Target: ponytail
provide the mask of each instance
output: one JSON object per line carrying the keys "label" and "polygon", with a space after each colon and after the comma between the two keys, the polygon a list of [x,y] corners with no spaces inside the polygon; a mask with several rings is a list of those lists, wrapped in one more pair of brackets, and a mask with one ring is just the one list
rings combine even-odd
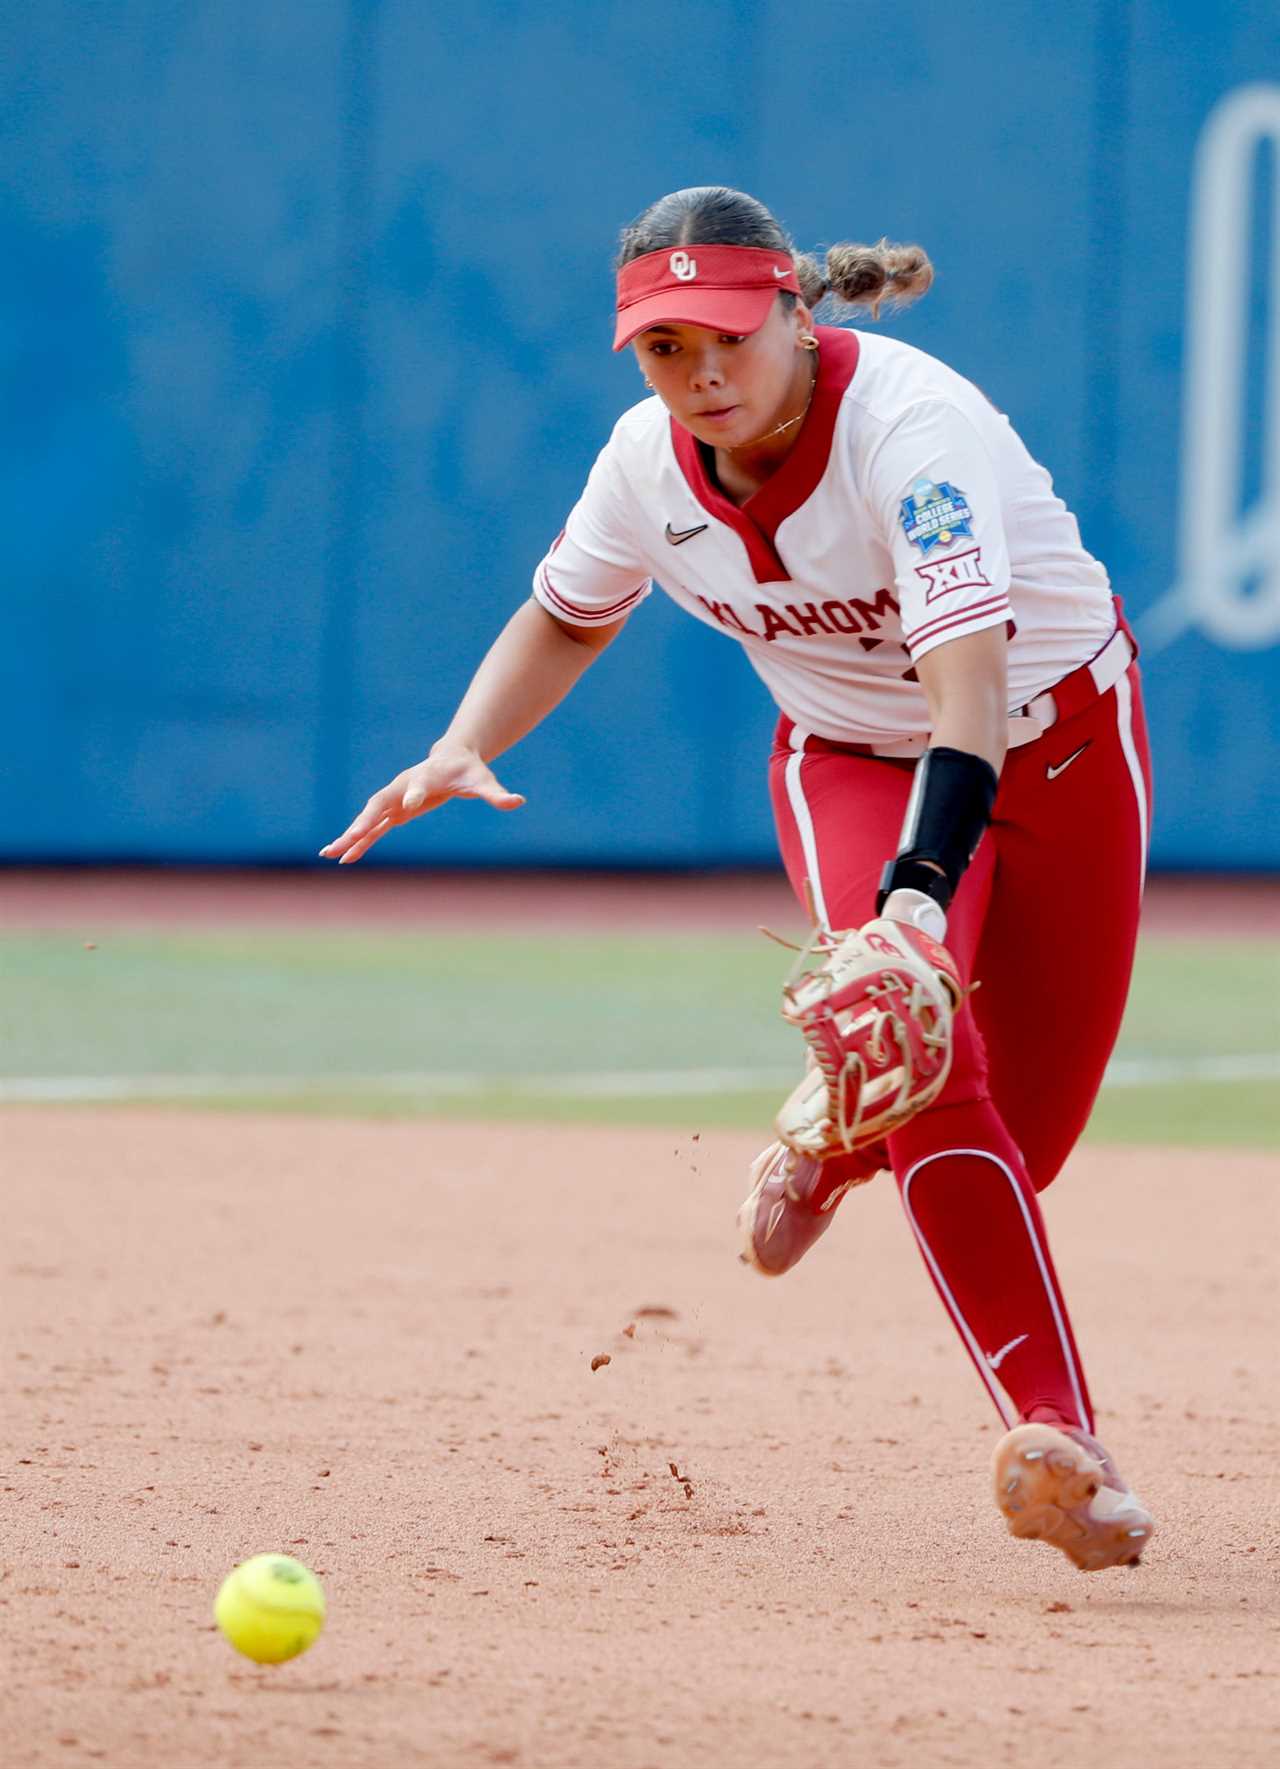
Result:
{"label": "ponytail", "polygon": [[882,306],[903,307],[923,295],[932,284],[934,272],[929,257],[919,245],[897,245],[883,239],[875,246],[840,242],[826,252],[825,265],[811,254],[793,254],[805,304],[813,308],[828,294],[850,306],[868,308],[873,318],[879,318]]}

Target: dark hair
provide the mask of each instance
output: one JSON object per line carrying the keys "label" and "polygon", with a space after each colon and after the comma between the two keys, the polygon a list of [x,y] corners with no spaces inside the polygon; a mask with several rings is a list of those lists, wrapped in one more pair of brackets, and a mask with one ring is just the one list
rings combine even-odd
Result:
{"label": "dark hair", "polygon": [[[929,289],[934,272],[927,254],[917,245],[896,245],[883,238],[874,246],[842,242],[829,248],[822,263],[813,255],[798,252],[780,223],[764,205],[748,194],[720,186],[691,187],[662,197],[622,230],[616,262],[617,268],[647,253],[686,245],[715,244],[758,247],[788,254],[794,261],[806,304],[815,308],[828,294],[850,306],[867,308],[878,319],[882,305],[904,306]],[[783,290],[781,299],[793,305],[794,296]]]}

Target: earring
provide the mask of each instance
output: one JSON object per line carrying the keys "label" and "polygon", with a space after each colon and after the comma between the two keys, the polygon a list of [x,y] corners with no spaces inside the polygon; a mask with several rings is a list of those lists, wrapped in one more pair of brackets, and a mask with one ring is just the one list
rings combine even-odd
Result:
{"label": "earring", "polygon": [[820,348],[818,339],[812,334],[802,334],[799,339],[800,347],[807,351],[816,351]]}
{"label": "earring", "polygon": [[653,383],[647,376],[644,380],[644,385],[646,389],[653,390]]}

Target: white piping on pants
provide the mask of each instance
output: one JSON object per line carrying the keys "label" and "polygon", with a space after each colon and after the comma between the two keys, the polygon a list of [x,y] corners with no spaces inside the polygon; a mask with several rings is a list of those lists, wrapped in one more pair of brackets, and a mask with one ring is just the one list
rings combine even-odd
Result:
{"label": "white piping on pants", "polygon": [[916,765],[899,838],[897,853],[902,853],[915,846],[917,827],[927,772],[927,758],[923,755]]}
{"label": "white piping on pants", "polygon": [[829,921],[820,876],[816,837],[812,819],[802,787],[801,772],[805,760],[804,745],[808,733],[793,727],[790,738],[792,752],[785,765],[785,780],[789,803],[799,832],[807,877],[813,901],[813,911],[819,927],[829,931]]}
{"label": "white piping on pants", "polygon": [[1127,672],[1119,678],[1115,685],[1118,732],[1121,746],[1132,781],[1137,801],[1141,848],[1139,890],[1140,898],[1144,890],[1147,861],[1148,841],[1146,782],[1138,756],[1133,734],[1133,700],[1131,686]]}

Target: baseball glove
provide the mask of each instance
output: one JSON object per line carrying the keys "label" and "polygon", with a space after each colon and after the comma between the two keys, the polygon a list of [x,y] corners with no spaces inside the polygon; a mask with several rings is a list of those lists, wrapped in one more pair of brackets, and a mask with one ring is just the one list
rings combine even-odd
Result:
{"label": "baseball glove", "polygon": [[943,946],[915,926],[881,917],[856,930],[817,933],[784,986],[782,1015],[803,1033],[813,1064],[781,1108],[775,1120],[778,1137],[793,1150],[820,1158],[865,1147],[892,1133],[938,1096],[951,1069],[953,1016],[965,993],[955,962]]}

